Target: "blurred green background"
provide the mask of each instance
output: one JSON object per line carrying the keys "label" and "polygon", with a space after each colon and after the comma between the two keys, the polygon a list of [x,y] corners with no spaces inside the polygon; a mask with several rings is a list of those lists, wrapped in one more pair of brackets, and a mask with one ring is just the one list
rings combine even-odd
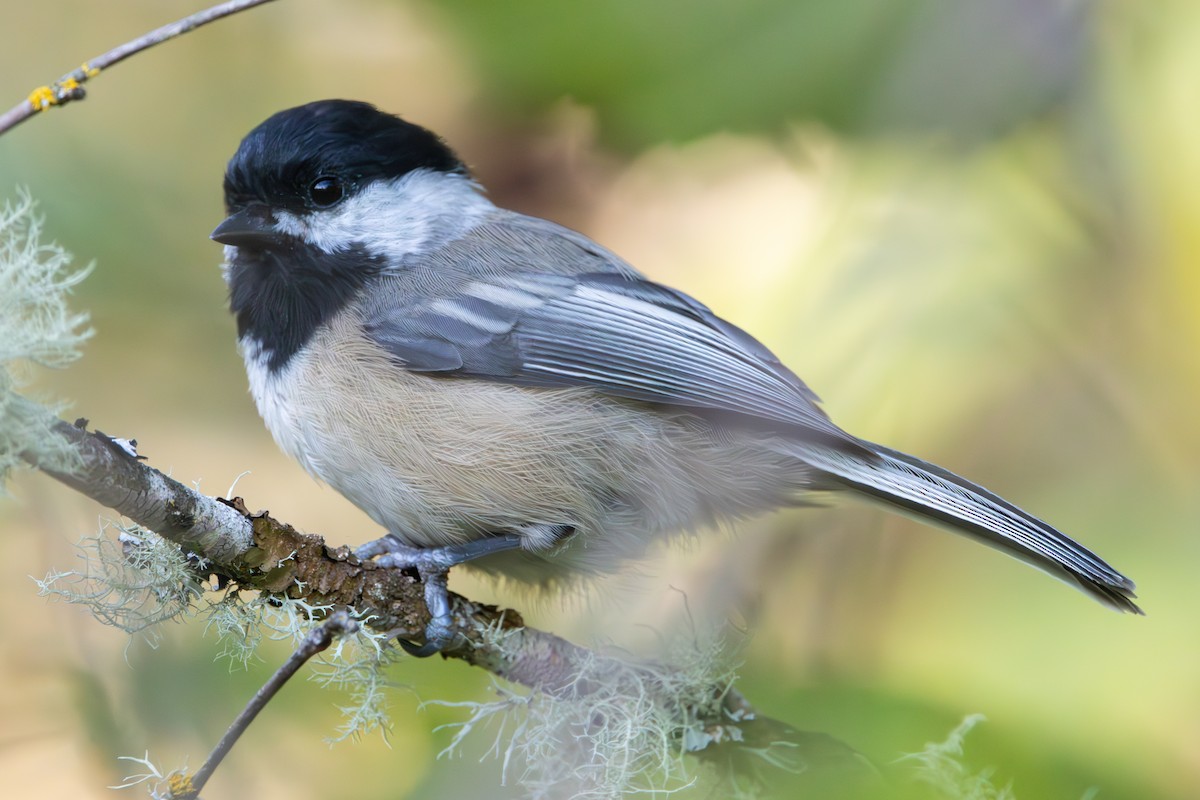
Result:
{"label": "blurred green background", "polygon": [[[583,599],[532,598],[455,575],[455,589],[519,607],[533,623],[577,640],[654,653],[660,640],[719,632],[738,645],[746,696],[793,727],[835,734],[881,764],[944,736],[969,712],[990,718],[967,741],[967,759],[1024,798],[1190,798],[1200,796],[1200,594],[1197,590],[1200,356],[1200,4],[1184,0],[1086,2],[1023,0],[661,0],[654,2],[282,0],[137,56],[94,81],[89,100],[29,121],[0,139],[0,195],[26,186],[40,202],[49,236],[97,268],[76,294],[97,330],[80,364],[37,382],[109,434],[137,438],[151,464],[212,494],[229,491],[335,543],[363,541],[379,533],[364,516],[276,452],[246,392],[210,231],[221,218],[220,173],[243,134],[273,111],[333,95],[367,100],[442,132],[499,203],[571,224],[616,250],[654,278],[688,291],[766,342],[822,395],[833,418],[851,431],[943,464],[989,486],[1076,536],[1138,581],[1147,618],[1119,617],[1011,559],[877,510],[849,505],[777,515],[662,555]],[[0,781],[11,796],[102,798],[128,769],[114,759],[147,750],[161,766],[196,765],[285,651],[270,647],[248,672],[231,671],[198,623],[173,626],[157,651],[96,624],[79,609],[40,601],[28,576],[75,565],[72,543],[106,512],[40,475],[21,475],[0,507],[6,552],[0,582],[7,631],[0,641]],[[345,699],[302,682],[286,688],[215,777],[211,797],[383,797],[500,796],[496,762],[434,760],[462,711],[418,706],[421,699],[489,699],[488,675],[436,659],[397,667],[391,750],[377,736],[327,749]],[[0,13],[0,107],[89,58],[202,5],[160,0],[97,2],[8,3]]]}

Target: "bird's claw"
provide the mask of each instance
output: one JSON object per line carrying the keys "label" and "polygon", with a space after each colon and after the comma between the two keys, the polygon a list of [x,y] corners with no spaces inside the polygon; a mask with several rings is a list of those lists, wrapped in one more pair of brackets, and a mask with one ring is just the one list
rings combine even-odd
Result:
{"label": "bird's claw", "polygon": [[453,624],[447,585],[449,567],[489,554],[521,547],[521,538],[516,534],[509,533],[437,548],[420,548],[405,544],[397,537],[391,534],[363,545],[356,550],[356,555],[364,560],[376,557],[376,563],[386,567],[416,570],[424,586],[424,599],[430,615],[424,634],[424,643],[419,645],[404,639],[397,639],[398,644],[409,655],[422,658],[452,649],[460,637]]}

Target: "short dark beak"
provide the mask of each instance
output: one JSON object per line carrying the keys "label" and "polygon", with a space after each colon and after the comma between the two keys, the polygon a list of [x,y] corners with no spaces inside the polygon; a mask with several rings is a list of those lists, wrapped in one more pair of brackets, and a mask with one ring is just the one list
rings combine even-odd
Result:
{"label": "short dark beak", "polygon": [[255,204],[246,207],[232,214],[216,227],[210,235],[211,239],[225,245],[262,249],[281,246],[287,243],[290,237],[277,231],[268,207]]}

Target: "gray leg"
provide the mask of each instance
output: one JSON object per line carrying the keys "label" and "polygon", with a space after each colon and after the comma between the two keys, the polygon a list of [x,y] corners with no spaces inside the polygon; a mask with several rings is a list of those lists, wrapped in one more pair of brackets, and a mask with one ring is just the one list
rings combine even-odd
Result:
{"label": "gray leg", "polygon": [[423,583],[425,601],[431,617],[425,632],[425,644],[418,645],[403,639],[396,640],[406,652],[417,657],[426,657],[446,649],[455,642],[456,635],[453,629],[447,587],[447,578],[449,567],[491,554],[520,548],[522,539],[517,533],[505,533],[455,545],[433,548],[420,548],[407,545],[391,534],[363,545],[355,552],[358,557],[365,560],[377,556],[376,562],[382,566],[405,569],[416,569]]}

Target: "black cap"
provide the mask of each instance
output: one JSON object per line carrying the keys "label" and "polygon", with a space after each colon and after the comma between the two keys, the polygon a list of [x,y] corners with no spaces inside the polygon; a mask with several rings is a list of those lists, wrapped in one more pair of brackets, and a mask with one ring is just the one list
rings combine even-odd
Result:
{"label": "black cap", "polygon": [[466,174],[466,168],[450,148],[433,132],[362,102],[345,100],[322,100],[282,111],[268,118],[245,137],[227,167],[224,185],[226,206],[230,211],[254,202],[296,211],[313,207],[308,187],[326,175],[338,178],[349,193],[376,180],[398,178],[417,169]]}

